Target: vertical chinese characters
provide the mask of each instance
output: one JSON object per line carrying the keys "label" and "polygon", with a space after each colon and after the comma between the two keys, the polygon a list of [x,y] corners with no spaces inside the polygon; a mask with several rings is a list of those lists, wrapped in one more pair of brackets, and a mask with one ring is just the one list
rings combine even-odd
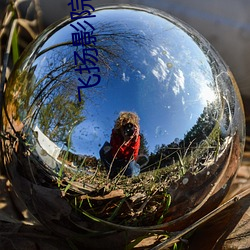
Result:
{"label": "vertical chinese characters", "polygon": [[[92,0],[72,0],[67,6],[71,6],[71,10],[70,15],[72,20],[79,20],[75,23],[69,25],[73,28],[73,32],[71,33],[72,43],[73,46],[76,47],[74,51],[74,62],[76,66],[75,71],[81,75],[78,80],[81,85],[78,86],[78,94],[79,102],[81,102],[81,94],[80,90],[84,88],[88,88],[93,87],[99,84],[101,80],[101,78],[99,74],[100,70],[96,63],[98,62],[98,50],[95,48],[96,44],[96,38],[94,34],[95,29],[88,19],[96,16],[91,14],[95,9],[89,4],[83,3]],[[87,79],[82,78],[82,74],[87,75]],[[87,19],[87,21],[82,19]]]}

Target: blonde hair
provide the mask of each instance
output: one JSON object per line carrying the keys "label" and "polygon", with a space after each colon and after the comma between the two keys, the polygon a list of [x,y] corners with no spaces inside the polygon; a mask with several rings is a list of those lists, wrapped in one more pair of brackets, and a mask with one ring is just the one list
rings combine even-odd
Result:
{"label": "blonde hair", "polygon": [[122,111],[121,113],[120,111],[119,117],[116,119],[115,124],[115,130],[118,130],[123,126],[128,123],[132,123],[133,125],[137,125],[139,129],[139,118],[137,114],[133,112]]}

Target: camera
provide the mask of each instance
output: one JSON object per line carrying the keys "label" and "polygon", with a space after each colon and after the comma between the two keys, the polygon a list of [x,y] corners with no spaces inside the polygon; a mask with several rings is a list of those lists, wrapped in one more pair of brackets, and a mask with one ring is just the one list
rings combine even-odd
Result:
{"label": "camera", "polygon": [[133,135],[135,130],[135,126],[131,123],[128,123],[123,126],[124,135],[127,136],[132,136]]}

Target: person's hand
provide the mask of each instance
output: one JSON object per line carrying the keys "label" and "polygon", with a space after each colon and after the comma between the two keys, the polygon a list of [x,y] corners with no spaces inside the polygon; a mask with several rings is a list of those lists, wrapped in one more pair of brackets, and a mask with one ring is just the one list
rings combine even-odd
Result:
{"label": "person's hand", "polygon": [[127,144],[132,140],[137,141],[139,134],[139,126],[138,125],[133,125],[135,126],[134,131],[134,133],[130,136],[125,136],[124,139]]}
{"label": "person's hand", "polygon": [[133,137],[135,140],[136,142],[139,136],[139,132],[140,134],[139,130],[139,126],[138,125],[134,125],[135,127],[134,134],[133,132]]}
{"label": "person's hand", "polygon": [[124,134],[122,131],[124,138],[124,145],[128,145],[131,140],[137,141],[139,134],[139,127],[138,125],[134,125],[134,131],[132,135],[131,136],[125,135]]}

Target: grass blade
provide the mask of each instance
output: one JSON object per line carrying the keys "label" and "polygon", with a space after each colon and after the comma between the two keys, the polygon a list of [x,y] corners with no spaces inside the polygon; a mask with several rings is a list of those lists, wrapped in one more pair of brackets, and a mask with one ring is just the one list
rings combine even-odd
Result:
{"label": "grass blade", "polygon": [[16,25],[14,28],[13,35],[11,43],[12,49],[12,53],[13,63],[15,64],[17,61],[19,57],[18,39],[18,35],[17,28]]}

